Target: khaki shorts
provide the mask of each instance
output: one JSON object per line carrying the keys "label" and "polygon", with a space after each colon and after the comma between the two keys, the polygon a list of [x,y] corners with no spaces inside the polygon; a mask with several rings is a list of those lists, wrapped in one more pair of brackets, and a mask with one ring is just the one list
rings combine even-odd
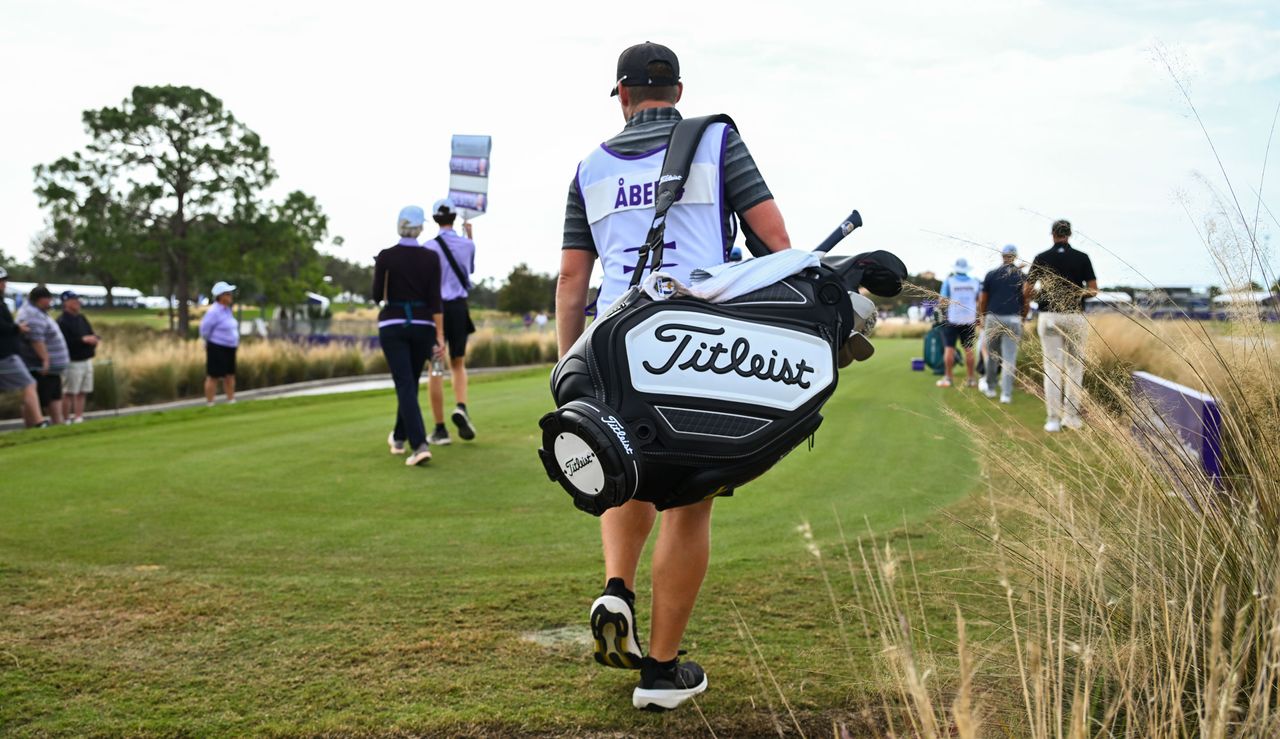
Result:
{"label": "khaki shorts", "polygon": [[84,360],[82,361],[72,361],[65,372],[63,378],[63,392],[70,395],[89,394],[94,390],[93,360]]}

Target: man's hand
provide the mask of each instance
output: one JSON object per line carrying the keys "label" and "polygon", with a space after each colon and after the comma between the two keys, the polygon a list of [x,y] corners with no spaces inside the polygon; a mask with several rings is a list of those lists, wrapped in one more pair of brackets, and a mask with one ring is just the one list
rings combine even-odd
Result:
{"label": "man's hand", "polygon": [[443,360],[444,359],[446,347],[442,336],[437,338],[437,342],[433,350],[433,355],[435,359]]}
{"label": "man's hand", "polygon": [[30,331],[30,325],[26,322],[18,322],[17,325],[18,330],[23,334],[28,334]]}
{"label": "man's hand", "polygon": [[473,239],[473,235],[472,224],[468,221],[464,221],[463,227],[464,235],[469,239]]}
{"label": "man's hand", "polygon": [[99,337],[93,334],[82,337],[82,342],[90,346],[97,346],[100,341]]}

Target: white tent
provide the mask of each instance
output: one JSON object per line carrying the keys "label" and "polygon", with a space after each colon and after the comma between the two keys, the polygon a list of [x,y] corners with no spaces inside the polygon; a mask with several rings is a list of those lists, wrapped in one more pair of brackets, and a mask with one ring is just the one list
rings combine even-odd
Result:
{"label": "white tent", "polygon": [[[89,307],[105,306],[107,289],[99,285],[70,284],[60,283],[44,283],[46,288],[53,294],[55,306],[60,303],[59,297],[62,292],[71,290],[81,297],[82,303]],[[136,289],[125,287],[115,287],[111,292],[116,307],[135,307],[142,293]],[[25,302],[27,295],[40,283],[8,281],[5,291],[5,297],[13,299],[17,303]]]}
{"label": "white tent", "polygon": [[1212,299],[1213,304],[1233,304],[1237,303],[1258,304],[1270,301],[1275,297],[1270,291],[1243,291],[1241,292],[1228,292],[1217,296]]}

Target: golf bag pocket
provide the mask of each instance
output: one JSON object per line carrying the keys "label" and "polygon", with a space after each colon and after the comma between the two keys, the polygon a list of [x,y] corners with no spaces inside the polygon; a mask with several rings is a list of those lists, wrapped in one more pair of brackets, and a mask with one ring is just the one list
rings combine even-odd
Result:
{"label": "golf bag pocket", "polygon": [[848,335],[854,317],[843,281],[832,270],[812,269],[727,303],[714,304],[686,295],[658,301],[642,294],[595,322],[555,367],[550,383],[558,409],[543,417],[541,459],[550,478],[569,492],[578,508],[595,515],[633,498],[651,501],[661,509],[696,502],[754,480],[817,430],[822,420],[820,409],[836,388],[838,338]]}

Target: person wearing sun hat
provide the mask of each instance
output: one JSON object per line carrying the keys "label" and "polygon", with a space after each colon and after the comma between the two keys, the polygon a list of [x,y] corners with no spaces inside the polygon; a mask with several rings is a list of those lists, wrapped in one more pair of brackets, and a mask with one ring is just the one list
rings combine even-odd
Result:
{"label": "person wearing sun hat", "polygon": [[987,397],[996,398],[996,373],[1001,372],[1000,403],[1012,403],[1015,366],[1022,329],[1022,322],[1028,311],[1023,290],[1024,275],[1015,263],[1018,248],[1011,243],[1001,249],[1002,264],[986,274],[982,282],[978,302],[978,320],[987,354],[983,392]]}
{"label": "person wearing sun hat", "polygon": [[231,310],[236,286],[220,280],[212,287],[211,294],[214,302],[204,316],[200,325],[200,334],[206,343],[206,378],[204,387],[207,405],[214,406],[218,380],[221,380],[228,403],[235,403],[236,354],[239,340],[239,323]]}
{"label": "person wearing sun hat", "polygon": [[937,387],[951,387],[954,382],[953,372],[956,359],[955,343],[960,342],[964,352],[966,368],[966,386],[976,387],[975,360],[973,350],[976,334],[978,296],[980,285],[979,281],[969,275],[970,267],[967,259],[961,257],[955,262],[952,272],[942,284],[940,292],[946,312],[946,321],[943,325],[944,342],[946,346],[944,361],[945,376],[937,381]]}

